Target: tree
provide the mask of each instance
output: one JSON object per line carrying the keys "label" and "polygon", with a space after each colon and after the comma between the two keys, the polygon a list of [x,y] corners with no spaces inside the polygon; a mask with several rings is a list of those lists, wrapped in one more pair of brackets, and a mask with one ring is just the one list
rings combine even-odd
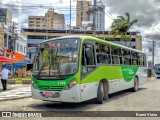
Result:
{"label": "tree", "polygon": [[114,20],[111,26],[111,30],[109,31],[108,35],[113,35],[114,39],[117,35],[120,35],[120,40],[124,40],[126,44],[126,42],[127,40],[131,40],[131,33],[130,36],[127,36],[127,32],[129,31],[130,27],[134,25],[134,24],[138,22],[138,20],[132,20],[131,22],[130,18],[130,14],[129,13],[125,13],[125,16],[119,16],[115,19]]}

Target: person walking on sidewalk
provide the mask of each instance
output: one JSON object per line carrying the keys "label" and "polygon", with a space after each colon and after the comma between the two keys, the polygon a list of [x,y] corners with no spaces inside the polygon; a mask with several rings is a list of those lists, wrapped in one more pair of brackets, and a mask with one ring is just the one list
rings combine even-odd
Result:
{"label": "person walking on sidewalk", "polygon": [[10,70],[6,69],[6,64],[4,64],[3,66],[2,64],[2,69],[0,73],[2,85],[3,86],[3,90],[7,90],[7,82],[9,71]]}

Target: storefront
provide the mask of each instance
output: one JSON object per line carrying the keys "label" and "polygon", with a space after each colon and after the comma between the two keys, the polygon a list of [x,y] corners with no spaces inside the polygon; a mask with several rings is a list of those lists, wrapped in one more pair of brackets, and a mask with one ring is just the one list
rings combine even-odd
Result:
{"label": "storefront", "polygon": [[[24,66],[23,67],[23,73],[22,70],[22,65],[19,64],[22,64],[18,62],[20,61],[24,61],[24,55],[17,52],[14,52],[13,56],[12,53],[7,51],[7,50],[5,47],[4,49],[0,51],[0,71],[2,67],[2,64],[6,64],[7,66],[6,67],[9,71],[10,69],[11,75],[11,77],[15,77],[16,71],[19,71],[19,73],[23,74],[24,77],[26,73],[25,69],[27,68]],[[15,63],[18,63],[18,65],[21,66],[15,69]],[[5,57],[6,56],[8,57]]]}

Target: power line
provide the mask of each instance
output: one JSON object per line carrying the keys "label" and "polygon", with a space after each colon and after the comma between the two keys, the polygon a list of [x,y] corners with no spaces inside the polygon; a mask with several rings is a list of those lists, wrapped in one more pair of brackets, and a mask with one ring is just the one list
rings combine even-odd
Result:
{"label": "power line", "polygon": [[[25,8],[26,7],[28,8],[31,7],[31,8],[44,8],[44,7],[47,7],[47,8],[52,8],[53,6],[55,9],[56,7],[63,8],[64,7],[66,8],[66,6],[62,6],[62,7],[59,6],[54,6],[54,5],[50,6],[50,3],[49,6],[43,4],[43,5],[42,4],[38,4],[33,6],[33,5],[28,5],[28,6],[25,6],[25,5],[2,4],[3,6],[8,6],[8,7],[21,7],[21,8]],[[75,8],[78,7],[82,5],[79,5],[78,6],[76,5],[76,6],[71,6],[71,8]],[[85,3],[82,4],[84,6],[84,5],[89,5]],[[68,8],[70,8],[70,6],[67,6]],[[1,3],[0,3],[1,4]]]}

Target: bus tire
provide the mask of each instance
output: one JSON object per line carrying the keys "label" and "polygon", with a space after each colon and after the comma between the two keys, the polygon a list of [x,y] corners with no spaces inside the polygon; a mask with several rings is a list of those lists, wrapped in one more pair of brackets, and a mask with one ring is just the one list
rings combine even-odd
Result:
{"label": "bus tire", "polygon": [[109,90],[108,92],[109,88],[108,83],[106,82],[103,83],[104,95],[104,100],[108,100],[109,99],[108,94]]}
{"label": "bus tire", "polygon": [[137,92],[138,90],[139,82],[138,77],[134,77],[134,87],[132,89],[133,92]]}
{"label": "bus tire", "polygon": [[101,104],[103,103],[103,100],[104,96],[103,95],[104,91],[103,82],[100,82],[98,86],[97,94],[96,103]]}

